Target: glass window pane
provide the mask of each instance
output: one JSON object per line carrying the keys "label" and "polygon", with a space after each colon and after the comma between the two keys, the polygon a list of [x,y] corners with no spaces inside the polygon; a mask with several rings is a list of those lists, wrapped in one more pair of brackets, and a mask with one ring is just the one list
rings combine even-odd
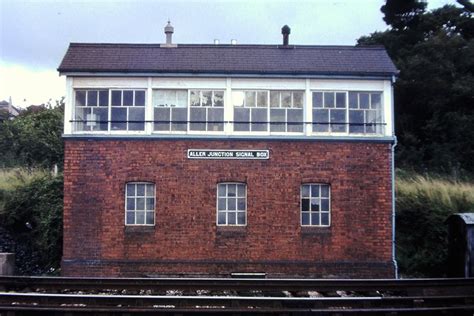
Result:
{"label": "glass window pane", "polygon": [[155,194],[154,184],[146,184],[146,196],[151,197],[153,197]]}
{"label": "glass window pane", "polygon": [[320,195],[320,191],[319,193],[320,187],[319,185],[311,185],[311,197],[316,198],[314,197],[319,197]]}
{"label": "glass window pane", "polygon": [[254,91],[246,91],[245,94],[245,106],[248,107],[255,107],[256,105],[256,92]]}
{"label": "glass window pane", "polygon": [[127,110],[128,109],[124,108],[113,107],[112,110],[112,115],[111,122],[112,120],[111,126],[112,130],[126,130]]}
{"label": "glass window pane", "polygon": [[108,90],[102,90],[100,91],[99,92],[99,106],[108,106]]}
{"label": "glass window pane", "polygon": [[268,93],[265,91],[258,91],[257,94],[257,107],[267,107],[268,105]]}
{"label": "glass window pane", "polygon": [[144,209],[149,210],[154,210],[154,200],[156,199],[152,198],[146,198],[146,208]]}
{"label": "glass window pane", "polygon": [[136,210],[145,210],[145,198],[136,198]]}
{"label": "glass window pane", "polygon": [[155,224],[154,223],[154,212],[146,212],[146,224],[151,225]]}
{"label": "glass window pane", "polygon": [[321,211],[328,212],[329,212],[329,199],[321,199]]}
{"label": "glass window pane", "polygon": [[121,101],[122,91],[118,90],[115,90],[111,92],[112,96],[111,105],[114,106],[121,106]]}
{"label": "glass window pane", "polygon": [[235,225],[236,223],[236,212],[230,212],[227,214],[228,218],[228,224],[231,225]]}
{"label": "glass window pane", "polygon": [[123,93],[123,105],[126,106],[132,106],[133,104],[133,91],[129,90],[124,90]]}
{"label": "glass window pane", "polygon": [[350,110],[349,113],[349,121],[350,125],[349,132],[352,133],[364,133],[364,124],[363,126],[364,120],[364,111],[358,110]]}
{"label": "glass window pane", "polygon": [[224,105],[224,92],[222,91],[214,91],[214,106],[217,107],[223,107]]}
{"label": "glass window pane", "polygon": [[246,199],[244,198],[238,198],[237,207],[238,210],[242,211],[246,210]]}
{"label": "glass window pane", "polygon": [[320,210],[320,202],[319,198],[312,198],[310,204],[311,202],[311,212],[319,212]]}
{"label": "glass window pane", "polygon": [[135,184],[127,184],[126,187],[127,196],[135,196]]}
{"label": "glass window pane", "polygon": [[98,92],[95,90],[89,90],[91,91],[87,91],[87,106],[97,106],[98,102]]}
{"label": "glass window pane", "polygon": [[303,119],[303,110],[301,109],[288,109],[288,132],[303,132],[303,123],[302,125]]}
{"label": "glass window pane", "polygon": [[206,109],[204,108],[191,108],[190,111],[190,121],[193,122],[200,122],[198,123],[190,123],[190,128],[191,130],[204,131],[206,130],[206,122],[205,124],[206,118]]}
{"label": "glass window pane", "polygon": [[310,210],[309,204],[310,200],[306,198],[303,198],[301,201],[302,204],[301,205],[302,209],[300,210],[303,212],[309,212]]}
{"label": "glass window pane", "polygon": [[238,184],[237,187],[237,193],[238,197],[245,197],[245,184]]}
{"label": "glass window pane", "polygon": [[246,123],[239,123],[242,122],[249,122],[250,120],[250,109],[244,108],[234,108],[234,131],[249,131],[250,129],[250,124]]}
{"label": "glass window pane", "polygon": [[302,218],[302,225],[310,225],[310,213],[303,213],[301,214]]}
{"label": "glass window pane", "polygon": [[267,125],[268,127],[267,120],[267,109],[259,108],[254,108],[256,109],[251,109],[252,115],[252,122],[253,122],[251,126],[252,131],[267,131]]}
{"label": "glass window pane", "polygon": [[94,130],[107,130],[108,128],[108,109],[107,107],[104,107],[100,108],[94,108],[93,111],[96,116],[96,123]]}
{"label": "glass window pane", "polygon": [[133,198],[127,198],[127,205],[126,209],[129,210],[135,210],[135,199]]}
{"label": "glass window pane", "polygon": [[323,105],[323,93],[321,92],[313,92],[313,96],[312,100],[313,104],[313,108],[321,108]]}
{"label": "glass window pane", "polygon": [[314,109],[313,112],[313,132],[328,132],[329,130],[329,124],[327,124],[329,121],[329,110],[323,109]]}
{"label": "glass window pane", "polygon": [[145,106],[145,91],[135,91],[135,106]]}
{"label": "glass window pane", "polygon": [[154,119],[155,121],[154,126],[154,130],[159,131],[168,131],[169,129],[170,113],[170,108],[161,107],[158,107],[154,108]]}
{"label": "glass window pane", "polygon": [[178,107],[180,108],[172,108],[171,111],[171,120],[177,123],[172,123],[172,128],[170,128],[174,131],[186,131],[187,129],[187,109],[182,107]]}
{"label": "glass window pane", "polygon": [[287,91],[282,91],[281,94],[281,107],[291,107],[291,92]]}
{"label": "glass window pane", "polygon": [[202,96],[202,101],[201,105],[204,106],[212,106],[212,91],[203,91],[201,92]]}
{"label": "glass window pane", "polygon": [[302,188],[302,197],[310,197],[310,186],[308,185],[303,185]]}
{"label": "glass window pane", "polygon": [[193,106],[200,106],[200,91],[196,90],[191,90],[190,93],[190,105]]}
{"label": "glass window pane", "polygon": [[319,217],[319,213],[311,213],[311,225],[320,225]]}
{"label": "glass window pane", "polygon": [[234,197],[236,196],[236,185],[234,184],[228,184],[227,187],[227,196]]}
{"label": "glass window pane", "polygon": [[280,92],[278,91],[270,91],[270,107],[280,107]]}
{"label": "glass window pane", "polygon": [[377,123],[381,123],[377,121],[377,111],[373,110],[367,110],[365,116],[366,114],[366,124],[367,122],[366,128],[366,132],[369,133],[375,133],[375,129],[377,125]]}
{"label": "glass window pane", "polygon": [[321,187],[321,197],[329,197],[329,186],[327,185],[323,185],[319,186]]}
{"label": "glass window pane", "polygon": [[355,109],[359,108],[358,107],[358,93],[354,92],[349,92],[349,107]]}
{"label": "glass window pane", "polygon": [[237,200],[236,198],[227,198],[227,209],[230,210],[236,210],[237,208],[237,202],[236,204]]}
{"label": "glass window pane", "polygon": [[270,112],[270,122],[271,120],[270,130],[273,132],[285,132],[285,119],[286,121],[285,109],[271,109]]}
{"label": "glass window pane", "polygon": [[369,94],[367,93],[360,93],[359,96],[359,104],[361,109],[368,109],[369,107]]}
{"label": "glass window pane", "polygon": [[246,224],[245,217],[245,212],[238,212],[237,215],[238,216],[237,219],[237,224],[241,225],[245,225]]}
{"label": "glass window pane", "polygon": [[227,224],[226,223],[226,213],[224,212],[218,212],[218,224],[223,225]]}
{"label": "glass window pane", "polygon": [[226,185],[223,184],[219,184],[218,187],[218,196],[221,197],[225,197],[226,195]]}
{"label": "glass window pane", "polygon": [[222,108],[209,108],[208,110],[207,108],[208,114],[208,131],[223,131],[224,127],[224,122],[223,124],[224,118],[224,109]]}
{"label": "glass window pane", "polygon": [[302,92],[293,92],[293,107],[298,108],[303,108],[304,100],[304,93]]}
{"label": "glass window pane", "polygon": [[187,90],[177,90],[176,93],[176,102],[175,106],[178,107],[187,107],[188,99],[188,95]]}
{"label": "glass window pane", "polygon": [[134,122],[130,122],[129,125],[129,130],[138,131],[144,131],[145,109],[142,107],[138,108],[130,108],[129,111],[129,121],[136,121]]}
{"label": "glass window pane", "polygon": [[346,130],[346,123],[345,125],[346,119],[346,110],[331,110],[330,116],[331,124],[331,131],[336,132],[345,132]]}
{"label": "glass window pane", "polygon": [[244,97],[245,93],[242,91],[233,91],[232,94],[232,98],[233,106],[236,107],[243,107],[244,105]]}
{"label": "glass window pane", "polygon": [[145,184],[137,184],[137,192],[136,190],[137,194],[135,195],[140,196],[145,196]]}
{"label": "glass window pane", "polygon": [[380,109],[381,107],[381,94],[379,93],[372,93],[371,96],[371,108],[374,109]]}
{"label": "glass window pane", "polygon": [[324,95],[324,107],[327,108],[334,108],[334,93],[332,92],[325,92]]}
{"label": "glass window pane", "polygon": [[135,213],[133,212],[126,212],[126,224],[135,224]]}
{"label": "glass window pane", "polygon": [[85,106],[86,104],[86,93],[87,92],[78,90],[78,91],[75,92],[75,105],[78,106]]}
{"label": "glass window pane", "polygon": [[136,224],[145,224],[145,212],[143,211],[137,211],[136,214]]}
{"label": "glass window pane", "polygon": [[319,224],[324,225],[329,225],[329,213],[321,213],[321,223]]}
{"label": "glass window pane", "polygon": [[218,198],[218,208],[219,212],[221,210],[226,210],[226,198]]}
{"label": "glass window pane", "polygon": [[346,108],[346,94],[344,93],[336,93],[336,108]]}

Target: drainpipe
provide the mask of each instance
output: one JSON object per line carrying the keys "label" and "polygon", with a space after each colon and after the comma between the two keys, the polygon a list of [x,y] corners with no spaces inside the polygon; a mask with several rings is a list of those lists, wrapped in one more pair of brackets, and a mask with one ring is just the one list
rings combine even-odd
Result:
{"label": "drainpipe", "polygon": [[398,271],[398,267],[396,259],[396,244],[395,233],[396,235],[395,226],[396,217],[395,186],[395,148],[397,145],[397,139],[395,135],[395,130],[394,107],[394,90],[393,86],[396,80],[396,76],[392,76],[391,94],[392,94],[391,102],[392,122],[392,133],[394,140],[391,146],[391,170],[392,192],[392,261],[394,266],[395,274],[395,278],[397,279],[399,278]]}

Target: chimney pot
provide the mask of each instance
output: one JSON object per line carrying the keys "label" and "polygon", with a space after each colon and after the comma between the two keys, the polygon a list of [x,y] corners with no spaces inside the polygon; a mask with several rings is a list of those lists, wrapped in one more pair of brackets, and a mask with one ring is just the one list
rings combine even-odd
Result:
{"label": "chimney pot", "polygon": [[284,25],[281,30],[281,32],[283,36],[283,44],[284,46],[288,46],[289,44],[289,35],[291,31],[290,27],[288,25]]}

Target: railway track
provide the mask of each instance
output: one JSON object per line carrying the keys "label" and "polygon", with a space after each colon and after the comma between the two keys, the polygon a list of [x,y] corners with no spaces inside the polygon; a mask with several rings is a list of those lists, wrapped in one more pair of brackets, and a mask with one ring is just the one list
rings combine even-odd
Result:
{"label": "railway track", "polygon": [[441,315],[474,315],[474,279],[417,279],[395,280],[336,280],[302,279],[228,279],[206,278],[73,278],[41,277],[0,277],[0,316],[13,315],[53,313],[57,315],[66,314],[91,314],[112,315],[165,313],[174,314],[193,313],[202,314],[219,313],[246,314],[265,313],[288,314],[322,313],[326,315],[361,314],[366,313],[388,315],[408,314]]}

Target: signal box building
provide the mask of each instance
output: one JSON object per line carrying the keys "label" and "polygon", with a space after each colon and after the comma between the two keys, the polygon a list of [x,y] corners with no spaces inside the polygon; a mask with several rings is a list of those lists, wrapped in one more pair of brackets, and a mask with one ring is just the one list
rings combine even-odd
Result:
{"label": "signal box building", "polygon": [[58,71],[66,77],[64,196],[64,250],[61,273],[67,276],[229,276],[233,273],[261,273],[273,277],[394,277],[396,267],[393,249],[393,149],[394,144],[392,84],[397,71],[383,47],[321,46],[301,46],[288,44],[289,28],[283,27],[283,45],[176,45],[171,42],[172,27],[167,25],[167,44],[70,44]]}

